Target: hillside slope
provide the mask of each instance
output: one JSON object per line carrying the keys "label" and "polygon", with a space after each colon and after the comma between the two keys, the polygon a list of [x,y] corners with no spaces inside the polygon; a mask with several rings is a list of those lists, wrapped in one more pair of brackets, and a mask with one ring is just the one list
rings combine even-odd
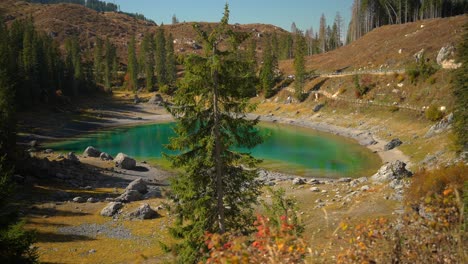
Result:
{"label": "hillside slope", "polygon": [[[461,33],[465,24],[468,23],[468,15],[446,18],[433,19],[398,25],[383,26],[372,31],[351,44],[323,54],[315,55],[308,57],[306,63],[307,70],[315,70],[318,72],[326,72],[335,71],[339,69],[356,70],[365,68],[370,69],[386,68],[391,69],[400,69],[413,60],[413,55],[424,48],[426,57],[434,62],[438,52],[443,46],[451,43],[458,44],[461,39]],[[293,74],[292,60],[288,60],[280,63],[280,69],[287,74]]]}
{"label": "hillside slope", "polygon": [[[125,14],[113,12],[98,12],[80,5],[68,4],[55,4],[51,5],[35,4],[22,1],[10,0],[2,0],[0,3],[0,15],[4,17],[8,25],[11,24],[14,20],[32,17],[37,28],[44,31],[48,34],[56,39],[59,43],[63,43],[66,38],[73,36],[78,36],[83,49],[89,49],[93,47],[97,37],[104,39],[109,38],[111,42],[117,46],[119,58],[125,58],[127,43],[131,36],[135,35],[137,42],[141,41],[146,33],[154,33],[158,27],[156,24],[146,21],[136,19]],[[192,45],[198,42],[196,33],[192,26],[193,22],[189,22],[172,25],[163,25],[167,34],[172,34],[175,40],[175,48],[177,53],[201,53],[200,45]],[[239,25],[231,25],[233,31],[248,32],[257,39],[257,47],[261,46],[263,35],[275,32],[279,34],[288,33],[280,28],[272,25],[260,24],[253,24]],[[203,29],[213,28],[216,23],[211,23],[199,22]]]}

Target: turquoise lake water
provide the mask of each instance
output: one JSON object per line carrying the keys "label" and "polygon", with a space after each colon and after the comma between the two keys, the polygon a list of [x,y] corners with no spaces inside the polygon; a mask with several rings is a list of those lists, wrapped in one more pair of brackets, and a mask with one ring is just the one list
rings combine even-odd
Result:
{"label": "turquoise lake water", "polygon": [[[293,126],[261,123],[259,127],[260,132],[264,137],[264,142],[250,151],[253,156],[265,161],[259,166],[272,170],[293,174],[308,176],[333,177],[350,177],[367,176],[378,168],[381,160],[369,150],[348,139]],[[138,159],[162,164],[167,162],[162,159],[162,152],[169,153],[163,146],[169,143],[169,138],[174,136],[173,127],[174,123],[155,124],[113,129],[49,145],[52,148],[58,151],[73,151],[80,154],[87,146],[93,146],[114,156],[118,153],[122,152]]]}

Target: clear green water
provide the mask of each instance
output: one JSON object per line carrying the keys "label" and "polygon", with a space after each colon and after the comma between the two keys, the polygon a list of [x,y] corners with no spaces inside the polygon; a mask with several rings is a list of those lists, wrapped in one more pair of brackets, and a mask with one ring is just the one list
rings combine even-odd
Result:
{"label": "clear green water", "polygon": [[[367,149],[350,140],[344,138],[317,132],[313,130],[291,126],[261,123],[259,127],[260,132],[264,137],[264,143],[250,150],[254,157],[264,160],[261,167],[282,172],[307,176],[336,177],[348,177],[367,176],[379,168],[380,158]],[[88,146],[93,146],[112,155],[122,152],[141,160],[146,160],[161,164],[165,162],[162,158],[162,152],[170,153],[163,147],[174,134],[172,129],[173,123],[154,124],[113,129],[62,142],[52,144],[48,146],[59,151],[73,151],[80,153]]]}

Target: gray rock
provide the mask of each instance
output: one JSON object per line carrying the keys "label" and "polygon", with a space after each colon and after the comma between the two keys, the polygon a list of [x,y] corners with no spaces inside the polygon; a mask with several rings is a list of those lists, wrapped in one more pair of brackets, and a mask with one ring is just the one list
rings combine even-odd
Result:
{"label": "gray rock", "polygon": [[128,203],[129,202],[138,201],[143,199],[143,195],[139,192],[135,190],[126,190],[125,192],[115,199],[115,201]]}
{"label": "gray rock", "polygon": [[76,197],[72,199],[73,202],[80,203],[84,203],[86,200],[82,197]]}
{"label": "gray rock", "polygon": [[144,194],[148,192],[147,183],[141,178],[139,178],[133,181],[127,186],[125,190],[128,191],[129,191],[133,190],[138,192],[142,194]]}
{"label": "gray rock", "polygon": [[38,140],[33,140],[29,142],[29,146],[33,148],[35,148],[39,146],[38,142],[36,141]]}
{"label": "gray rock", "polygon": [[431,137],[435,135],[443,132],[451,128],[451,124],[453,123],[453,113],[451,113],[445,117],[437,123],[430,128],[427,132],[424,137],[427,138]]}
{"label": "gray rock", "polygon": [[400,179],[413,176],[412,175],[412,173],[406,169],[406,163],[405,163],[398,160],[397,161],[383,165],[376,174],[374,174],[371,178],[372,181],[377,182],[386,182],[391,181],[395,179]]}
{"label": "gray rock", "polygon": [[341,178],[336,181],[339,183],[347,183],[352,181],[352,179],[350,178]]}
{"label": "gray rock", "polygon": [[309,190],[312,192],[320,192],[320,189],[317,187],[311,187]]}
{"label": "gray rock", "polygon": [[455,48],[452,44],[448,44],[440,49],[436,58],[437,64],[442,65],[444,61],[446,61],[454,57],[455,52]]}
{"label": "gray rock", "polygon": [[101,153],[102,152],[92,146],[88,146],[85,150],[83,154],[84,155],[86,155],[90,157],[99,157]]}
{"label": "gray rock", "polygon": [[114,158],[114,162],[115,161],[117,166],[121,167],[122,169],[126,169],[130,170],[135,168],[136,166],[136,161],[132,158],[122,153],[120,153]]}
{"label": "gray rock", "polygon": [[362,177],[351,181],[350,184],[351,187],[355,187],[359,185],[368,181],[368,178],[366,177]]}
{"label": "gray rock", "polygon": [[87,202],[90,203],[95,203],[99,202],[99,199],[92,197],[91,197],[87,199]]}
{"label": "gray rock", "polygon": [[371,188],[367,185],[365,185],[361,187],[360,190],[363,191],[367,191]]}
{"label": "gray rock", "polygon": [[146,204],[141,205],[138,209],[133,212],[132,212],[128,215],[132,218],[145,219],[150,219],[158,217],[159,215],[156,211],[151,208],[149,204],[145,203]]}
{"label": "gray rock", "polygon": [[307,184],[314,185],[321,184],[321,182],[319,180],[315,179],[310,179],[307,183]]}
{"label": "gray rock", "polygon": [[74,152],[70,152],[68,153],[66,158],[71,161],[74,162],[79,162],[79,160],[77,156],[76,156]]}
{"label": "gray rock", "polygon": [[117,213],[119,209],[121,209],[123,206],[124,205],[120,202],[110,202],[107,206],[102,209],[100,213],[102,216],[106,216],[111,217]]}
{"label": "gray rock", "polygon": [[400,146],[400,145],[404,143],[400,140],[401,139],[396,138],[394,139],[393,139],[388,143],[384,146],[384,150],[387,151],[395,148],[396,147]]}
{"label": "gray rock", "polygon": [[160,94],[156,94],[154,95],[149,99],[148,104],[158,105],[161,106],[164,102],[164,101],[161,95]]}
{"label": "gray rock", "polygon": [[108,161],[113,160],[113,157],[107,153],[106,152],[102,152],[99,157],[100,157],[101,160]]}
{"label": "gray rock", "polygon": [[162,194],[160,188],[156,188],[156,189],[151,190],[144,195],[144,199],[158,198],[162,198]]}
{"label": "gray rock", "polygon": [[298,178],[294,178],[292,182],[293,185],[302,185],[306,183],[306,180],[303,178],[296,177]]}
{"label": "gray rock", "polygon": [[325,105],[321,103],[322,104],[317,104],[313,109],[314,112],[317,112],[321,110]]}
{"label": "gray rock", "polygon": [[52,149],[47,149],[43,151],[45,152],[43,153],[50,154],[54,152]]}
{"label": "gray rock", "polygon": [[417,63],[420,62],[423,57],[424,57],[425,49],[421,49],[421,50],[414,54],[413,56],[415,59],[415,60]]}
{"label": "gray rock", "polygon": [[57,157],[57,159],[63,159],[66,157],[62,154],[59,154]]}

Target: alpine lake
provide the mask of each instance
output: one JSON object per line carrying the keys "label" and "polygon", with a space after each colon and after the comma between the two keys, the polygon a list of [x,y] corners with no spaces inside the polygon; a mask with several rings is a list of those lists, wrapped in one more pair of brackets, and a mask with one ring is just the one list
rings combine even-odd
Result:
{"label": "alpine lake", "polygon": [[[307,177],[320,177],[329,178],[370,176],[381,166],[381,160],[377,155],[365,147],[350,139],[301,127],[272,123],[260,123],[257,128],[264,139],[263,143],[252,149],[233,148],[238,151],[249,152],[255,157],[264,161],[258,166],[271,171]],[[158,123],[129,127],[123,127],[105,130],[66,140],[49,144],[48,147],[60,152],[71,152],[82,153],[86,147],[92,146],[115,157],[120,151],[140,161],[146,161],[151,164],[165,168],[170,168],[168,160],[163,157],[163,152],[172,155],[177,153],[168,151],[165,146],[175,134],[173,130],[175,123]]]}

